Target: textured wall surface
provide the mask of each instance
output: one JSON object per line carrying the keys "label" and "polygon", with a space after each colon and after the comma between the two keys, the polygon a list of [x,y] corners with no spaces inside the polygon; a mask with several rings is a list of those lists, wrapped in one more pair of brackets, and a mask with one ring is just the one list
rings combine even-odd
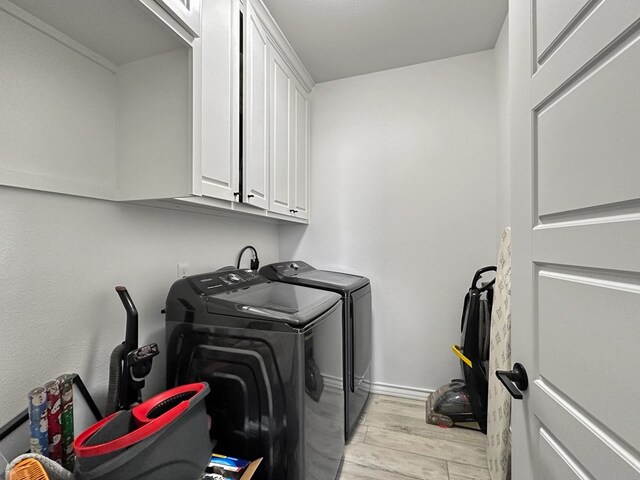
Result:
{"label": "textured wall surface", "polygon": [[312,97],[312,224],[307,227],[291,226],[281,227],[281,257],[305,260],[318,267],[360,273],[372,279],[374,325],[373,380],[380,385],[415,389],[419,395],[460,375],[459,365],[451,350],[451,344],[459,341],[462,302],[476,268],[496,262],[496,180],[497,98],[495,53],[489,51],[316,85]]}
{"label": "textured wall surface", "polygon": [[101,407],[104,403],[108,376],[108,361],[111,350],[124,339],[125,312],[114,289],[117,284],[127,287],[139,312],[140,343],[158,342],[162,354],[156,358],[145,397],[164,386],[164,317],[161,313],[170,286],[177,277],[177,262],[189,263],[190,273],[204,272],[235,263],[239,251],[245,244],[254,244],[264,262],[278,261],[278,234],[276,225],[103,201],[10,188],[0,187],[0,323],[2,331],[0,354],[0,425],[5,423],[26,407],[27,390],[64,372],[79,372]]}

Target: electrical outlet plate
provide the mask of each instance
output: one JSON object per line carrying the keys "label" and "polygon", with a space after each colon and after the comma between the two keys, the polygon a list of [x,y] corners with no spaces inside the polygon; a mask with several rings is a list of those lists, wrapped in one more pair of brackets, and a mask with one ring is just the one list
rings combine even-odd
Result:
{"label": "electrical outlet plate", "polygon": [[177,275],[178,279],[188,276],[188,264],[184,263],[178,263],[177,268]]}

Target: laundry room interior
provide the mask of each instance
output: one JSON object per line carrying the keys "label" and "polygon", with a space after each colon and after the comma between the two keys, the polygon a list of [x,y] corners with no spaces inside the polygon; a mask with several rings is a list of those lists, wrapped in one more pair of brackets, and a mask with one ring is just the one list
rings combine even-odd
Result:
{"label": "laundry room interior", "polygon": [[[591,196],[576,187],[564,197],[559,192],[577,168],[553,166],[579,135],[568,127],[564,145],[550,130],[562,131],[570,113],[551,115],[566,103],[564,90],[592,82],[589,69],[636,45],[638,12],[616,0],[563,2],[506,0],[451,1],[148,0],[84,1],[0,0],[0,238],[2,345],[0,352],[0,479],[45,477],[13,477],[17,459],[39,461],[52,479],[188,478],[279,480],[435,479],[511,479],[509,395],[530,397],[511,347],[511,232],[521,265],[523,311],[544,313],[545,283],[532,287],[534,273],[546,265],[563,265],[542,278],[559,282],[594,275],[594,284],[635,293],[624,305],[637,305],[638,260],[587,260],[552,236],[554,228],[576,228],[572,243],[588,238],[588,225],[620,223],[630,234],[606,245],[634,257],[631,239],[638,230],[638,167],[613,158],[611,177],[626,178],[626,187]],[[528,363],[529,378],[576,410],[580,428],[603,427],[597,441],[616,438],[614,451],[625,461],[611,478],[633,478],[640,470],[637,437],[582,398],[583,390],[535,381],[540,363]],[[531,476],[513,474],[513,479],[601,478],[581,447],[544,425],[570,421],[551,416],[543,418],[536,459],[550,459]],[[76,422],[69,461],[52,457],[51,380],[60,388],[72,373]],[[456,395],[467,417],[460,422],[438,410],[438,401]],[[234,474],[217,470],[211,453],[248,460]],[[490,324],[492,351],[503,347],[499,379],[489,366]],[[160,428],[151,413],[161,406],[172,423]],[[36,415],[50,419],[41,450]],[[605,173],[588,166],[584,190]],[[130,431],[107,432],[126,416],[131,415]],[[500,389],[500,420],[489,413]],[[582,66],[567,59],[587,50]],[[44,411],[34,409],[35,395],[43,395]],[[592,29],[602,34],[575,47]],[[544,346],[553,339],[526,331]],[[498,315],[503,344],[493,338]],[[625,320],[627,339],[639,332]],[[591,475],[561,476],[566,468]],[[638,107],[638,96],[617,109]],[[154,460],[167,471],[151,472]],[[632,144],[630,133],[617,143]]]}

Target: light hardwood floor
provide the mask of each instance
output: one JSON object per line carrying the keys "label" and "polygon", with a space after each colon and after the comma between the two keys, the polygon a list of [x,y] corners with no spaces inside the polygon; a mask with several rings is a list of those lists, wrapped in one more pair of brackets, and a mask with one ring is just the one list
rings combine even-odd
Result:
{"label": "light hardwood floor", "polygon": [[444,429],[425,423],[425,402],[372,394],[360,424],[346,449],[343,467],[340,480],[439,480],[489,480],[486,459],[485,437],[482,433],[458,428]]}

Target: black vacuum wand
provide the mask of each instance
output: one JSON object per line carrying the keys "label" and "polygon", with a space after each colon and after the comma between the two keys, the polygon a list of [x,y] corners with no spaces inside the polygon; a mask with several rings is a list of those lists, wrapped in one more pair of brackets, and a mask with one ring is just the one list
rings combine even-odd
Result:
{"label": "black vacuum wand", "polygon": [[107,415],[119,410],[124,410],[142,402],[142,396],[141,391],[145,384],[145,378],[151,370],[153,357],[159,353],[157,345],[154,343],[138,348],[138,312],[125,286],[117,286],[115,289],[125,309],[127,315],[126,320],[125,341],[114,349],[111,354],[109,376],[109,387],[106,411]]}

